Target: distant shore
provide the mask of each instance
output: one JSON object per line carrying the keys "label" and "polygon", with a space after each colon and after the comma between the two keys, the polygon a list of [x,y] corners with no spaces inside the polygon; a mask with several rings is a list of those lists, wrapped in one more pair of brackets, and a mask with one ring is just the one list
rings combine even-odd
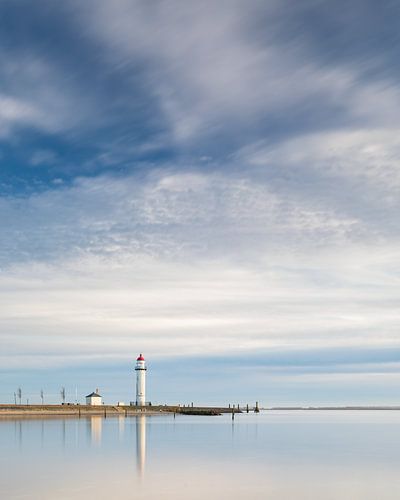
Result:
{"label": "distant shore", "polygon": [[264,408],[264,410],[270,410],[275,411],[280,410],[280,411],[303,410],[312,411],[316,410],[320,411],[333,410],[340,410],[344,411],[355,410],[400,410],[400,406],[315,406],[317,407],[311,406],[306,407],[298,406],[294,406],[292,407],[278,407]]}

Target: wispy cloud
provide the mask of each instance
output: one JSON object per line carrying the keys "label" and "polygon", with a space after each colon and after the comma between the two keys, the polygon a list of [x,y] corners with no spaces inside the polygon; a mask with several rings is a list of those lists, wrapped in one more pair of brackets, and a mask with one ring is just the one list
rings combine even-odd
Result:
{"label": "wispy cloud", "polygon": [[81,89],[65,69],[55,62],[48,61],[36,53],[34,49],[22,52],[15,49],[9,52],[2,50],[0,54],[2,86],[2,94],[0,94],[0,133],[3,139],[8,139],[15,143],[15,136],[20,139],[26,130],[49,134],[76,134],[78,130],[84,130],[96,117],[96,109],[90,96],[84,96],[80,94]]}
{"label": "wispy cloud", "polygon": [[[171,170],[152,172],[146,177],[103,177],[77,180],[75,185],[17,200],[2,200],[3,230],[1,302],[4,308],[1,323],[6,348],[4,354],[14,365],[36,363],[46,353],[48,364],[60,363],[60,349],[66,364],[80,359],[95,360],[105,356],[111,361],[124,356],[139,344],[155,357],[168,353],[195,355],[293,347],[382,346],[397,345],[398,304],[394,299],[399,289],[399,281],[393,274],[399,246],[395,240],[383,244],[370,241],[368,230],[360,230],[355,240],[351,228],[368,224],[367,218],[361,222],[319,209],[305,197],[284,197],[248,177],[198,172],[177,173]],[[12,230],[7,222],[10,218],[14,221]]]}
{"label": "wispy cloud", "polygon": [[[151,172],[144,180],[142,176],[84,178],[78,179],[73,186],[30,196],[22,199],[3,199],[0,204],[4,215],[2,231],[7,235],[0,248],[3,264],[14,259],[59,257],[69,251],[107,255],[122,252],[185,257],[186,250],[201,255],[251,255],[253,245],[256,240],[255,254],[259,254],[264,247],[291,243],[318,244],[329,241],[333,243],[351,239],[352,231],[360,225],[356,218],[323,209],[305,197],[281,195],[269,187],[268,183],[260,183],[240,174],[204,173],[195,170],[184,173],[171,170]],[[231,241],[231,248],[226,248],[226,241]],[[8,220],[13,220],[13,226],[9,225]]]}
{"label": "wispy cloud", "polygon": [[[316,129],[349,126],[362,123],[387,126],[397,124],[398,119],[395,110],[398,106],[399,96],[396,80],[386,74],[379,78],[366,78],[367,69],[376,64],[377,55],[370,61],[356,59],[356,64],[350,64],[346,58],[337,58],[327,65],[325,60],[317,56],[304,33],[280,3],[234,2],[227,7],[224,3],[204,2],[200,5],[171,2],[154,2],[150,11],[145,2],[121,0],[117,2],[96,2],[96,10],[86,3],[82,19],[92,36],[99,40],[105,50],[104,57],[112,64],[136,67],[138,61],[145,61],[144,76],[172,129],[175,140],[179,143],[198,143],[200,139],[230,134],[237,141],[242,137],[267,135],[272,133],[268,123],[286,124],[287,131],[282,130],[282,134],[289,133],[295,121],[297,129]],[[295,14],[306,21],[314,6],[314,16],[324,15],[315,4],[307,4],[295,10]],[[292,10],[292,4],[286,4],[286,8]]]}

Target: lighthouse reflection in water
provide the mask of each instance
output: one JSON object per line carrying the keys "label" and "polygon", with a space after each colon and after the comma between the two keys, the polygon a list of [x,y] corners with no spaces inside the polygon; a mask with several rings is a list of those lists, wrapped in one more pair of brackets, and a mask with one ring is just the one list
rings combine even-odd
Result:
{"label": "lighthouse reflection in water", "polygon": [[[138,476],[143,477],[145,469],[146,453],[146,415],[142,414],[137,416],[129,418],[130,421],[135,420],[136,442],[136,459]],[[102,439],[103,423],[106,420],[101,416],[91,416],[88,420],[90,438],[93,446],[100,447]],[[125,427],[126,417],[119,417],[118,422],[119,436],[120,440],[125,440]]]}
{"label": "lighthouse reflection in water", "polygon": [[145,468],[146,452],[146,415],[140,415],[136,417],[136,444],[137,466],[137,470],[140,477],[143,477]]}

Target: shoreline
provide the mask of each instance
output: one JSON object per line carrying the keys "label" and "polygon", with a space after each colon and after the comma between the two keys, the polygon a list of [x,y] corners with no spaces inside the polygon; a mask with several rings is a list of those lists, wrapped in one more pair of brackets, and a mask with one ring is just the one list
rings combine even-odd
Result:
{"label": "shoreline", "polygon": [[[198,407],[160,406],[148,406],[144,407],[128,406],[107,405],[95,406],[75,404],[61,405],[10,405],[0,404],[0,418],[14,416],[22,417],[24,416],[29,417],[34,416],[38,417],[59,416],[84,417],[97,415],[106,417],[119,416],[124,416],[157,415],[168,413],[187,415],[199,415],[210,416],[219,415],[223,413],[232,413],[232,409],[223,407]],[[241,411],[234,408],[235,414]]]}
{"label": "shoreline", "polygon": [[[122,417],[146,415],[151,416],[169,413],[184,415],[201,416],[215,416],[223,414],[242,413],[246,413],[245,408],[213,407],[199,407],[159,405],[155,406],[138,407],[128,405],[124,406],[110,405],[93,406],[80,404],[50,405],[30,405],[0,404],[0,419],[8,417],[75,417],[77,418],[95,416],[111,417],[116,416]],[[400,411],[400,406],[312,406],[308,407],[296,406],[261,408],[262,412],[279,411],[392,411]],[[255,410],[250,410],[251,414]]]}

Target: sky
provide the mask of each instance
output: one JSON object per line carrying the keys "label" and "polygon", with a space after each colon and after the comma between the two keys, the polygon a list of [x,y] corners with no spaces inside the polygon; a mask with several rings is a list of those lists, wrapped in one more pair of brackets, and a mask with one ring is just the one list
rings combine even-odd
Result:
{"label": "sky", "polygon": [[47,402],[58,402],[60,387],[66,386],[68,400],[75,401],[98,387],[106,402],[134,400],[134,362],[142,351],[148,363],[148,400],[163,403],[227,404],[260,401],[262,405],[327,404],[400,404],[400,257],[400,141],[399,32],[400,6],[397,1],[291,0],[186,0],[64,0],[2,0],[0,10],[0,402],[13,402],[16,389],[21,386],[24,401],[39,402],[42,388]]}

